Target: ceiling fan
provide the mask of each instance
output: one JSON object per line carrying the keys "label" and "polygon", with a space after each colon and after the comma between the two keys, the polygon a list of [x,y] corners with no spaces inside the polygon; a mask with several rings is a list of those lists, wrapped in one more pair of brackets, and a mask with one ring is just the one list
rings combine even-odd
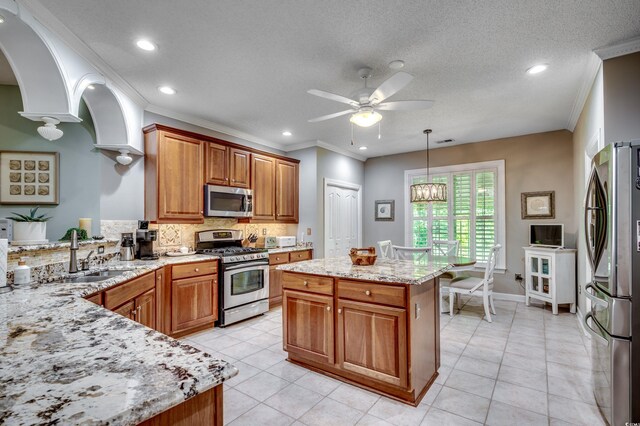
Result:
{"label": "ceiling fan", "polygon": [[391,111],[412,110],[421,110],[431,108],[435,102],[431,100],[415,100],[382,102],[403,88],[414,78],[411,74],[404,72],[398,72],[386,80],[375,89],[367,87],[367,79],[371,77],[372,68],[363,68],[358,71],[359,78],[364,79],[365,85],[350,98],[340,95],[316,89],[308,90],[309,94],[350,105],[351,109],[307,120],[311,122],[318,122],[342,116],[348,114],[352,114],[349,121],[361,127],[369,127],[377,123],[382,119],[382,115],[377,111],[387,110]]}

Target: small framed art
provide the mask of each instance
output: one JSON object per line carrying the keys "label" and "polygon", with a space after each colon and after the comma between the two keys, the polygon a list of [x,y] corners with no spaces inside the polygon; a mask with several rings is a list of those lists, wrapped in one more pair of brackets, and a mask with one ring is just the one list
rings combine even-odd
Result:
{"label": "small framed art", "polygon": [[32,152],[0,151],[0,204],[29,205],[59,205],[59,152]]}
{"label": "small framed art", "polygon": [[394,221],[394,210],[395,200],[375,200],[375,221]]}

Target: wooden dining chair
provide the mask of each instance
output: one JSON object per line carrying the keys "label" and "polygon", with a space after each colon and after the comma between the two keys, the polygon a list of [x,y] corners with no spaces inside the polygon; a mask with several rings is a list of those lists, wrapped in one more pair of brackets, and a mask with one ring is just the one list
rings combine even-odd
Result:
{"label": "wooden dining chair", "polygon": [[395,259],[404,260],[421,260],[425,258],[431,251],[431,247],[407,247],[392,245],[393,252]]}
{"label": "wooden dining chair", "polygon": [[459,294],[475,295],[482,296],[485,313],[488,322],[492,323],[491,313],[496,314],[495,309],[492,292],[493,288],[493,277],[498,253],[502,245],[495,245],[491,249],[483,277],[460,276],[452,279],[448,286],[449,290],[449,302],[450,316],[453,317],[454,313],[454,300]]}
{"label": "wooden dining chair", "polygon": [[377,244],[379,248],[380,258],[386,259],[390,259],[393,258],[392,241],[390,240],[384,240],[382,241],[378,241]]}

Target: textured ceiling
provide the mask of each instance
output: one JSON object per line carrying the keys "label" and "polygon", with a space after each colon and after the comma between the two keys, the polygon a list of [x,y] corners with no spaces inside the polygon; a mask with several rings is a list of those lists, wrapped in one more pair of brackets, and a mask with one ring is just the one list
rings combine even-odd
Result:
{"label": "textured ceiling", "polygon": [[[214,122],[282,145],[318,140],[370,157],[424,148],[423,128],[433,127],[432,141],[451,137],[463,143],[566,128],[593,49],[640,35],[640,1],[573,0],[431,1],[420,0],[314,1],[299,0],[151,1],[111,0],[37,0],[153,105]],[[397,58],[406,61],[405,71],[415,75],[415,80],[389,100],[432,99],[437,102],[431,110],[412,112],[383,112],[381,141],[377,140],[377,129],[356,129],[355,141],[370,146],[365,153],[349,146],[351,135],[347,116],[320,123],[308,123],[307,119],[347,109],[343,105],[306,94],[311,87],[349,96],[363,84],[356,74],[361,66],[371,66],[375,72],[370,84],[375,86],[394,73],[386,65]],[[142,52],[133,43],[142,36],[152,39],[159,47],[156,52]],[[525,70],[536,63],[549,63],[549,71],[535,76],[525,75]],[[158,93],[157,86],[165,84],[175,87],[179,93],[171,97]],[[280,135],[285,128],[294,132],[291,138]]]}

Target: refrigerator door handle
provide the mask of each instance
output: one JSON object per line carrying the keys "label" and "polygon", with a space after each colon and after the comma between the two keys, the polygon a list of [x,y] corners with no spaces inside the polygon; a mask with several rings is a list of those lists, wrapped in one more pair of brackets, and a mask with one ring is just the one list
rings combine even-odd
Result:
{"label": "refrigerator door handle", "polygon": [[[589,333],[594,339],[596,341],[604,345],[605,346],[609,346],[609,341],[603,336],[603,332],[595,319],[591,313],[587,313],[584,318],[584,324],[586,329]],[[588,320],[591,318],[598,329],[598,333],[590,326]]]}
{"label": "refrigerator door handle", "polygon": [[585,295],[593,304],[601,306],[606,309],[608,309],[609,305],[609,303],[599,298],[593,293],[589,290],[591,289],[595,290],[595,288],[592,283],[588,283],[585,287]]}

